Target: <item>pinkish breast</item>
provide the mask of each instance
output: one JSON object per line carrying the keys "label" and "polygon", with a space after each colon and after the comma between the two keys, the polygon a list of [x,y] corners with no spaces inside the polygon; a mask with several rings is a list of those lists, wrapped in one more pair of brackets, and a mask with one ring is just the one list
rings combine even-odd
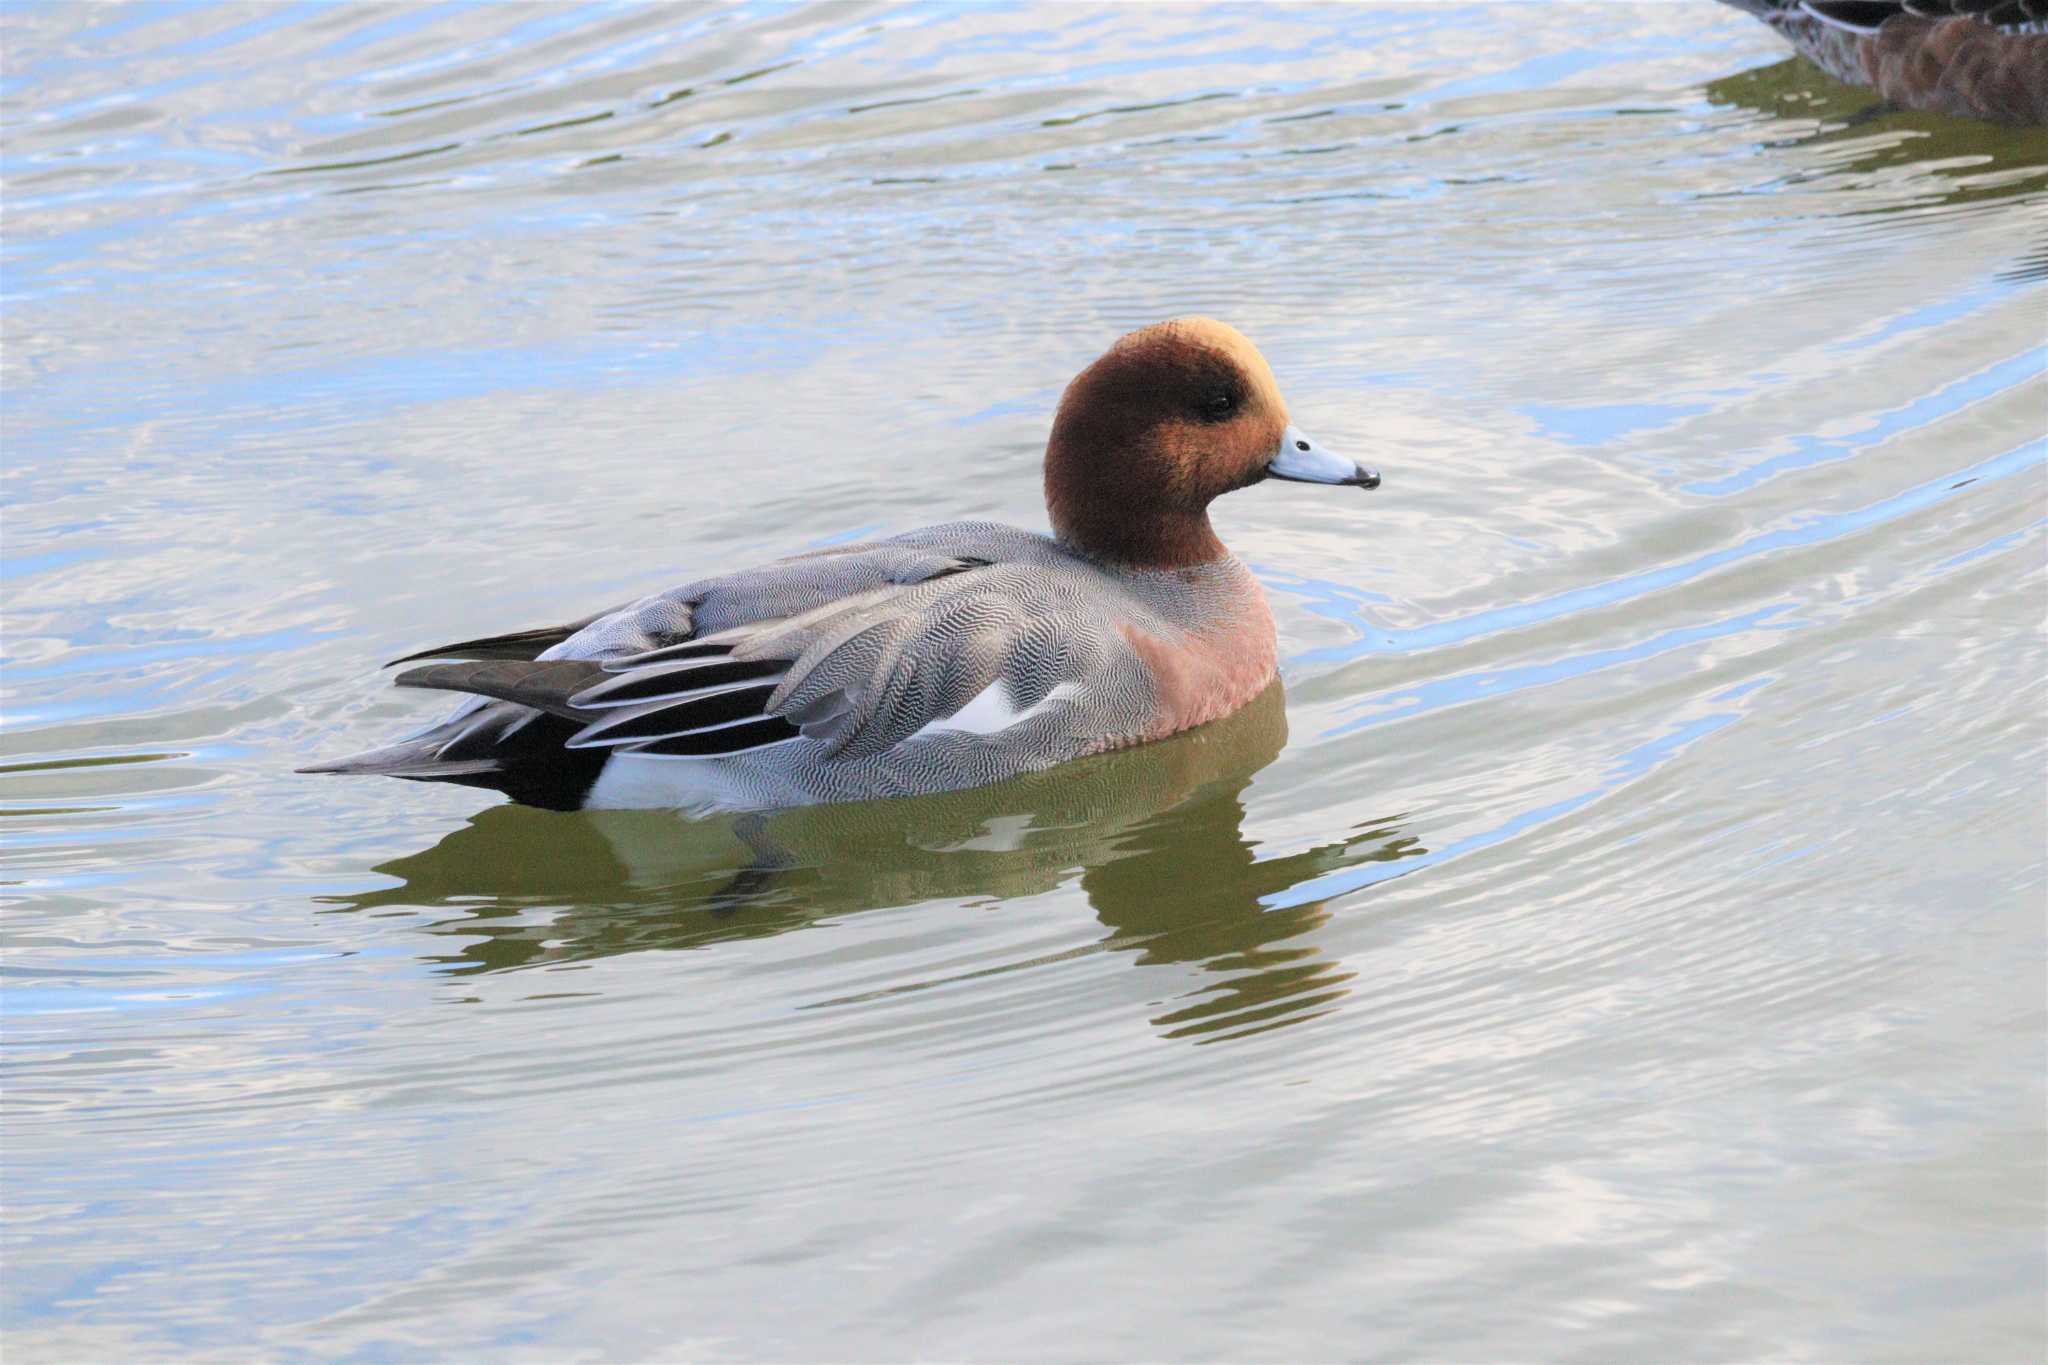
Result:
{"label": "pinkish breast", "polygon": [[1167,639],[1129,625],[1120,628],[1150,673],[1154,684],[1155,710],[1149,726],[1138,738],[1143,741],[1155,740],[1228,716],[1260,694],[1273,680],[1277,667],[1275,627],[1263,593],[1255,584],[1225,618]]}

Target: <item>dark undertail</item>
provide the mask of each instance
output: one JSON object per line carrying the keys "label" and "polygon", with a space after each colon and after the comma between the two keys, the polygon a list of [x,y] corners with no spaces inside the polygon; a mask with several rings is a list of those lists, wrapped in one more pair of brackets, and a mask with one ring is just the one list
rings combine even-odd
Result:
{"label": "dark undertail", "polygon": [[391,774],[418,781],[437,781],[501,791],[516,802],[549,810],[570,811],[581,809],[610,755],[607,749],[566,749],[565,741],[581,727],[577,723],[543,713],[494,745],[491,756],[497,766],[487,770],[438,774],[430,770]]}
{"label": "dark undertail", "polygon": [[581,810],[611,751],[601,748],[568,749],[565,741],[580,728],[577,722],[501,702],[483,713],[462,716],[421,736],[386,747],[302,768],[298,772],[392,777],[411,781],[448,783],[500,791],[516,802],[551,810]]}

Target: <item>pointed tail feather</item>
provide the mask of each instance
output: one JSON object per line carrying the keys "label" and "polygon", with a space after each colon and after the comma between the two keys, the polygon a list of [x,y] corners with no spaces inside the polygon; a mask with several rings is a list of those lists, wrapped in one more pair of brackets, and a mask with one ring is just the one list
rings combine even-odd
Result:
{"label": "pointed tail feather", "polygon": [[467,712],[412,738],[361,753],[300,768],[300,773],[385,776],[415,781],[450,783],[498,790],[523,803],[558,810],[578,810],[607,761],[605,751],[569,750],[564,742],[579,728],[577,723],[511,703],[492,702],[479,711]]}
{"label": "pointed tail feather", "polygon": [[429,659],[532,660],[547,649],[563,642],[598,618],[593,616],[574,622],[464,640],[412,653],[389,661],[386,667]]}
{"label": "pointed tail feather", "polygon": [[[303,774],[374,774],[388,778],[436,766],[436,754],[449,739],[446,735],[423,736],[416,739],[402,739],[397,743],[326,761],[293,768],[291,772]],[[489,767],[497,767],[496,759],[473,759],[472,763],[484,763]]]}

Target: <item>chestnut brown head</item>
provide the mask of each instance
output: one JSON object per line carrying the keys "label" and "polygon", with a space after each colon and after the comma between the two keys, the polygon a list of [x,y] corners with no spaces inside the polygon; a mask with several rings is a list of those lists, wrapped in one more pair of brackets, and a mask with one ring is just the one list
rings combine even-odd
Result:
{"label": "chestnut brown head", "polygon": [[1226,552],[1208,523],[1207,506],[1216,496],[1272,478],[1376,488],[1377,474],[1329,454],[1293,426],[1269,366],[1251,343],[1235,329],[1211,319],[1190,316],[1151,326],[1124,336],[1069,384],[1060,403],[1047,449],[1044,486],[1053,528],[1062,541],[1091,556],[1134,566],[1175,567],[1220,559]]}

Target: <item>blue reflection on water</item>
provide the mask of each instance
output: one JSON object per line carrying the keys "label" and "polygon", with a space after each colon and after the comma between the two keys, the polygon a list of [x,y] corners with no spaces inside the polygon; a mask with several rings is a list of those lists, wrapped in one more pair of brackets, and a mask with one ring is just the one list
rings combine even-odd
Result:
{"label": "blue reflection on water", "polygon": [[[1342,604],[1356,596],[1340,585],[1326,584],[1316,600],[1323,614],[1346,620],[1361,631],[1361,639],[1303,651],[1289,660],[1290,668],[1350,662],[1375,653],[1410,653],[1459,643],[1630,600],[1695,579],[1724,567],[1779,550],[1823,543],[1876,526],[1938,503],[1967,484],[2002,479],[2027,470],[2048,453],[2048,441],[2031,442],[1962,471],[1933,480],[1869,506],[1838,514],[1809,516],[1788,527],[1760,534],[1736,545],[1703,554],[1692,559],[1539,599],[1408,629],[1389,628],[1367,620],[1362,613],[1345,611]],[[1297,592],[1295,585],[1275,583],[1279,590]]]}
{"label": "blue reflection on water", "polygon": [[[1259,899],[1266,909],[1282,909],[1308,904],[1410,874],[1504,842],[1532,828],[1571,813],[1653,771],[1696,742],[1728,726],[1741,716],[1737,709],[1713,712],[1675,725],[1656,737],[1619,754],[1599,783],[1581,792],[1518,814],[1494,828],[1397,863],[1367,863],[1315,877]],[[1774,679],[1753,679],[1708,699],[1715,702],[1731,702]]]}
{"label": "blue reflection on water", "polygon": [[[1473,638],[1641,595],[1758,554],[1837,539],[1939,503],[1964,487],[2021,473],[2048,455],[2048,442],[2032,442],[1979,464],[1852,512],[1818,517],[1676,565],[1530,603],[1410,631],[1382,631],[1349,645],[1303,652],[1296,661],[1351,660],[1369,653],[1410,651]],[[1261,898],[1261,905],[1276,909],[1311,903],[1411,873],[1505,841],[1525,831],[1579,809],[1655,769],[1693,743],[1739,719],[1740,711],[1726,710],[1687,720],[1619,755],[1601,780],[1587,790],[1515,815],[1494,828],[1397,864],[1368,864],[1325,874]],[[1408,704],[1355,719],[1330,732],[1342,733],[1462,701],[1570,677],[1745,630],[1798,628],[1806,622],[1778,619],[1796,603],[1781,602],[1708,625],[1666,632],[1638,644],[1542,663],[1442,679],[1373,700],[1368,706],[1404,701]],[[1747,680],[1708,699],[1712,703],[1732,703],[1776,679],[1768,676]],[[1355,597],[1333,584],[1315,597],[1326,613]],[[1954,558],[1961,563],[2034,530],[2029,528]]]}
{"label": "blue reflection on water", "polygon": [[1711,411],[1711,405],[1703,403],[1680,404],[1633,403],[1570,407],[1544,404],[1525,404],[1517,410],[1537,421],[1544,435],[1570,445],[1582,447],[1600,446],[1635,433],[1663,429],[1685,418]]}
{"label": "blue reflection on water", "polygon": [[1667,631],[1632,645],[1571,655],[1550,661],[1452,676],[1370,699],[1363,704],[1368,713],[1323,732],[1327,738],[1485,697],[1497,696],[1581,676],[1624,664],[1638,662],[1695,644],[1752,630],[1791,630],[1806,623],[1796,620],[1772,621],[1798,604],[1789,600],[1701,626]]}
{"label": "blue reflection on water", "polygon": [[1935,563],[1928,572],[1937,575],[1990,555],[2001,553],[2038,534],[2044,527],[2048,527],[2048,518],[2043,518],[2026,527],[1994,538],[1980,545]]}
{"label": "blue reflection on water", "polygon": [[1801,434],[1792,438],[1793,449],[1721,478],[1684,485],[1682,491],[1701,496],[1720,497],[1746,491],[1787,471],[1848,458],[1900,433],[1929,424],[2006,389],[2040,376],[2048,365],[2048,350],[2040,349],[2022,353],[1948,385],[1928,395],[1878,415],[1866,428],[1850,437],[1830,439]]}
{"label": "blue reflection on water", "polygon": [[34,420],[47,430],[125,428],[186,413],[261,412],[280,428],[290,426],[297,409],[316,403],[345,401],[357,418],[419,405],[531,391],[586,389],[589,375],[600,374],[609,382],[674,382],[740,373],[800,370],[827,350],[827,328],[751,325],[676,334],[657,346],[638,339],[630,343],[486,348],[367,356],[338,363],[147,391],[126,402],[111,400],[104,372],[86,369],[45,383],[36,395]]}

